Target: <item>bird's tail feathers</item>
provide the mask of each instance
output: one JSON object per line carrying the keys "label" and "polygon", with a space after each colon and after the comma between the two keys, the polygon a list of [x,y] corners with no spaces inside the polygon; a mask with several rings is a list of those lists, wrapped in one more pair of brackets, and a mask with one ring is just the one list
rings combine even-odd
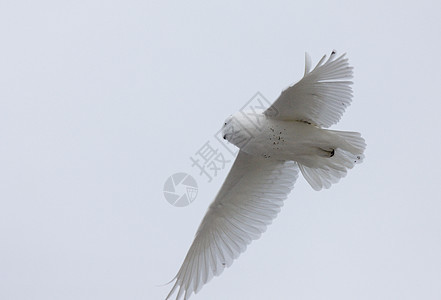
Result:
{"label": "bird's tail feathers", "polygon": [[341,138],[341,140],[338,147],[333,152],[331,157],[318,157],[320,167],[313,168],[300,164],[299,165],[301,171],[304,177],[314,190],[320,190],[323,188],[330,188],[332,184],[336,183],[347,174],[347,170],[353,168],[357,164],[362,162],[364,158],[364,151],[366,147],[366,144],[360,133],[356,132],[330,131]]}

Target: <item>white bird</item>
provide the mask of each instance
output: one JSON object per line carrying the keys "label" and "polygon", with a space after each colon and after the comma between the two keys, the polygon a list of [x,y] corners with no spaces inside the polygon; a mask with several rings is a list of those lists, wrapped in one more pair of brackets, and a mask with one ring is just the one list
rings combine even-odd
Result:
{"label": "white bird", "polygon": [[329,130],[325,129],[338,122],[352,98],[351,81],[353,70],[344,54],[337,58],[334,50],[327,61],[325,55],[311,72],[310,57],[306,53],[305,74],[300,81],[283,91],[277,100],[262,114],[258,114],[253,121],[245,114],[239,112],[226,119],[223,129],[224,138],[241,149],[227,177],[215,199],[211,204],[198,229],[193,242],[180,269],[174,279],[175,283],[166,299],[170,298],[178,290],[176,299],[187,299],[215,276],[220,275],[246,248],[253,240],[258,239],[279,212],[285,200],[292,189],[300,171],[314,190],[328,188],[346,175],[347,170],[363,160],[366,144],[360,133]]}

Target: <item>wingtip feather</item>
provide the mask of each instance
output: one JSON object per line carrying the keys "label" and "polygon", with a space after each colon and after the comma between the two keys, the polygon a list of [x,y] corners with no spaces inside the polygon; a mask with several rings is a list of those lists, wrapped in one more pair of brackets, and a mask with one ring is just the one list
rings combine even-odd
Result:
{"label": "wingtip feather", "polygon": [[306,75],[310,72],[311,68],[311,59],[310,55],[306,52],[305,53],[305,71],[304,75]]}

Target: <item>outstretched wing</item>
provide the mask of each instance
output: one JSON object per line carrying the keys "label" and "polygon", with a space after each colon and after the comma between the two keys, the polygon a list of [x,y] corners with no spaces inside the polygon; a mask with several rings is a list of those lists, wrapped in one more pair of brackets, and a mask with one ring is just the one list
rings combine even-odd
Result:
{"label": "outstretched wing", "polygon": [[344,54],[335,59],[336,53],[334,50],[327,61],[325,54],[314,69],[310,71],[311,65],[309,56],[306,53],[305,72],[304,77],[297,83],[283,91],[277,100],[264,113],[269,117],[282,120],[292,120],[308,122],[317,126],[326,128],[338,122],[346,109],[350,105],[352,98],[352,81],[348,80],[352,78],[353,70]]}
{"label": "outstretched wing", "polygon": [[170,298],[173,293],[178,290],[177,299],[188,299],[192,293],[196,293],[214,276],[218,276],[243,252],[251,241],[259,238],[266,228],[277,215],[291,190],[298,176],[298,167],[296,163],[291,161],[281,161],[266,159],[250,155],[240,151],[233,166],[217,196],[209,208],[199,227],[194,240],[179,271],[174,279],[176,282],[166,299]]}

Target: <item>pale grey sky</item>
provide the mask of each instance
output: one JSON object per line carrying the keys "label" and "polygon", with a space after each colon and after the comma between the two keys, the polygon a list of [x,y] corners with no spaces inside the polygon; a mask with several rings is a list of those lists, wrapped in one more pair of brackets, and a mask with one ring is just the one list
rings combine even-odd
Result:
{"label": "pale grey sky", "polygon": [[[204,213],[220,187],[227,169],[208,184],[191,165],[190,157],[218,131],[226,117],[237,110],[258,91],[272,102],[284,88],[303,76],[305,50],[310,53],[314,62],[334,49],[341,53],[346,52],[355,70],[353,103],[335,129],[361,131],[367,142],[366,159],[330,190],[316,192],[300,177],[277,220],[221,277],[215,278],[191,299],[441,299],[441,260],[440,139],[441,25],[439,1],[323,1],[223,2],[101,1],[1,1],[0,10],[0,299],[164,299],[171,286],[157,287],[173,278],[180,266]],[[194,174],[199,186],[198,198],[187,208],[175,208],[165,200],[162,191],[165,180],[176,171]]]}

